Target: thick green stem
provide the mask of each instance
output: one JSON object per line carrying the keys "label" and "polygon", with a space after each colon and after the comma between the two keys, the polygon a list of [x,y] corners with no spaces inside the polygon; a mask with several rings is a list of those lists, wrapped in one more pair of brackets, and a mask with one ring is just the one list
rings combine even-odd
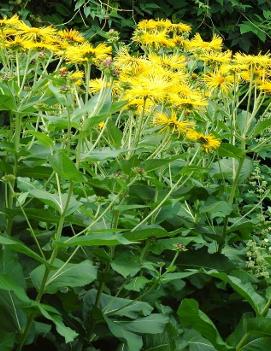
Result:
{"label": "thick green stem", "polygon": [[240,351],[244,344],[248,338],[249,337],[249,333],[245,333],[239,342],[236,347],[236,351]]}
{"label": "thick green stem", "polygon": [[[51,269],[52,266],[57,256],[58,252],[58,248],[56,246],[53,250],[50,258],[47,265],[46,264],[45,270],[41,284],[37,295],[35,301],[39,304],[46,290],[46,286]],[[67,210],[72,193],[73,189],[73,184],[70,184],[70,186],[66,202],[63,210],[60,217],[55,236],[54,240],[59,240],[61,236],[65,220],[65,214]],[[26,326],[22,335],[21,338],[19,346],[16,351],[21,351],[24,345],[36,316],[36,312],[34,310],[29,316]]]}

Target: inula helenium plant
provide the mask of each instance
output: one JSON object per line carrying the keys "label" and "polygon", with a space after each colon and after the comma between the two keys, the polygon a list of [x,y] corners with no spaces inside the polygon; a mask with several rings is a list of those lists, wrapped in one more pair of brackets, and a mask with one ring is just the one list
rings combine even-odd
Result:
{"label": "inula helenium plant", "polygon": [[163,20],[142,20],[136,27],[130,42],[122,43],[116,31],[111,30],[100,44],[92,44],[78,31],[71,29],[58,29],[52,26],[34,28],[16,17],[0,19],[0,180],[0,230],[0,350],[117,351],[248,351],[269,350],[271,343],[271,268],[271,199],[270,195],[271,173],[269,168],[271,153],[271,58],[269,54],[248,55],[223,49],[223,39],[215,35],[207,42],[198,34],[190,36],[190,25]]}

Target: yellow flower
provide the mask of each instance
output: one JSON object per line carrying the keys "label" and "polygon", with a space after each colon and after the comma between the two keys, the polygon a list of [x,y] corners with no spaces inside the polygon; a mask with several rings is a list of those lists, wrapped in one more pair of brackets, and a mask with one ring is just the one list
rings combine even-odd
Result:
{"label": "yellow flower", "polygon": [[226,94],[227,93],[232,89],[234,80],[234,77],[228,73],[228,74],[224,75],[221,71],[217,70],[217,71],[207,74],[203,76],[203,80],[205,81],[207,87],[212,90],[217,89]]}
{"label": "yellow flower", "polygon": [[175,53],[177,54],[165,55],[165,54],[160,56],[156,54],[151,54],[149,55],[149,59],[151,62],[152,63],[159,65],[160,65],[164,68],[172,70],[181,70],[185,68],[186,60],[186,58],[182,55]]}
{"label": "yellow flower", "polygon": [[270,94],[271,92],[271,82],[269,81],[265,81],[261,83],[258,87],[258,89],[266,93]]}
{"label": "yellow flower", "polygon": [[203,147],[204,151],[209,152],[218,148],[220,147],[221,141],[216,138],[212,135],[211,134],[207,135],[203,134],[199,134],[197,141],[200,142],[201,146]]}
{"label": "yellow flower", "polygon": [[103,121],[98,124],[98,128],[101,129],[105,128],[106,125],[104,121]]}
{"label": "yellow flower", "polygon": [[76,46],[70,46],[66,49],[65,56],[67,61],[71,63],[76,63],[93,62],[97,64],[106,59],[111,53],[111,47],[109,47],[104,44],[100,44],[96,47],[94,47],[89,43],[83,43],[83,44]]}
{"label": "yellow flower", "polygon": [[214,35],[213,39],[209,42],[203,40],[198,32],[191,40],[185,40],[183,44],[185,48],[187,51],[196,52],[200,52],[221,51],[223,43],[221,38],[216,35]]}
{"label": "yellow flower", "polygon": [[36,42],[35,42],[32,40],[24,40],[24,48],[29,49],[27,50],[36,49],[41,50],[45,49],[54,52],[56,48],[55,47],[53,44],[50,44],[44,41]]}
{"label": "yellow flower", "polygon": [[184,133],[188,130],[194,126],[194,123],[189,121],[179,121],[175,112],[172,112],[170,118],[167,114],[159,112],[157,113],[156,113],[154,117],[153,124],[159,126],[163,127],[162,130],[170,130],[173,132]]}
{"label": "yellow flower", "polygon": [[186,97],[182,97],[179,95],[171,95],[169,99],[169,100],[176,108],[180,108],[180,109],[189,111],[193,110],[197,110],[201,109],[207,105],[207,101],[201,96],[195,93],[196,94],[190,94],[192,95]]}
{"label": "yellow flower", "polygon": [[156,103],[149,99],[139,98],[135,98],[135,99],[127,101],[127,104],[122,108],[128,110],[132,110],[138,115],[143,115],[141,114],[147,115],[151,115],[156,107],[157,106]]}
{"label": "yellow flower", "polygon": [[167,36],[167,32],[165,31],[159,31],[161,32],[153,33],[146,32],[140,33],[135,33],[133,37],[133,41],[140,43],[142,45],[150,46],[154,46],[156,48],[163,47],[161,46],[168,47],[174,47],[175,45],[174,41]]}
{"label": "yellow flower", "polygon": [[254,83],[260,83],[264,81],[268,76],[268,71],[264,68],[259,68],[255,67],[253,70],[249,69],[250,70],[245,70],[240,73],[240,77],[245,81],[247,82],[254,81]]}
{"label": "yellow flower", "polygon": [[236,53],[234,56],[235,63],[239,65],[242,64],[252,67],[256,67],[254,66],[261,67],[266,67],[266,68],[271,66],[271,59],[270,54],[266,54],[262,55],[261,54],[257,55],[248,55],[240,53]]}
{"label": "yellow flower", "polygon": [[170,20],[166,19],[156,20],[151,19],[149,20],[143,20],[138,23],[136,31],[155,32],[157,32],[163,30],[167,30],[168,32],[175,31],[181,33],[187,33],[191,31],[191,26],[186,24],[182,23],[173,24]]}
{"label": "yellow flower", "polygon": [[192,28],[191,26],[183,23],[178,23],[176,24],[172,24],[172,28],[176,30],[177,32],[182,33],[187,33],[191,32]]}
{"label": "yellow flower", "polygon": [[89,92],[95,94],[102,90],[102,89],[109,88],[111,85],[111,83],[104,80],[100,78],[96,78],[98,79],[93,79],[89,81]]}
{"label": "yellow flower", "polygon": [[171,21],[167,19],[163,20],[155,20],[152,19],[148,20],[144,20],[140,21],[137,25],[137,29],[143,31],[150,31],[168,28],[170,28],[172,25]]}
{"label": "yellow flower", "polygon": [[20,25],[24,24],[19,18],[17,15],[15,15],[10,18],[5,18],[0,20],[0,27],[6,27],[6,26],[8,27],[13,26],[11,27],[22,26]]}
{"label": "yellow flower", "polygon": [[83,82],[82,80],[84,76],[84,72],[82,71],[76,71],[72,73],[71,73],[69,77],[75,84],[75,85],[80,86]]}
{"label": "yellow flower", "polygon": [[50,26],[37,28],[35,27],[30,27],[26,25],[26,24],[22,22],[22,23],[18,29],[18,35],[25,39],[37,42],[39,42],[43,40],[48,40],[49,38],[53,40],[53,36],[54,37],[56,33],[56,29]]}
{"label": "yellow flower", "polygon": [[200,133],[193,129],[188,129],[185,134],[186,138],[191,141],[197,141],[200,136]]}
{"label": "yellow flower", "polygon": [[174,80],[169,80],[168,77],[161,75],[150,74],[148,75],[143,75],[130,80],[130,85],[124,96],[124,100],[132,100],[138,98],[147,99],[149,98],[160,102],[167,98],[171,93],[176,93],[178,90],[178,86]]}
{"label": "yellow flower", "polygon": [[[129,76],[133,77],[136,75],[147,72],[151,66],[151,63],[147,59],[139,57],[134,57],[129,54],[126,48],[120,50],[114,61],[114,66],[115,68],[118,72],[120,76],[124,77],[128,77]],[[122,79],[121,77],[119,78]]]}
{"label": "yellow flower", "polygon": [[72,29],[69,30],[65,29],[64,30],[58,31],[57,35],[61,38],[59,39],[63,39],[70,43],[70,44],[75,43],[82,43],[86,40],[85,39],[81,34],[81,33],[76,30]]}
{"label": "yellow flower", "polygon": [[215,52],[203,53],[203,54],[199,56],[199,59],[205,62],[216,63],[221,63],[226,64],[230,63],[232,55],[232,52],[229,50],[225,51],[227,52]]}
{"label": "yellow flower", "polygon": [[19,49],[25,48],[25,43],[27,42],[23,39],[19,37],[15,37],[12,39],[8,39],[4,40],[4,43],[3,43],[6,48]]}

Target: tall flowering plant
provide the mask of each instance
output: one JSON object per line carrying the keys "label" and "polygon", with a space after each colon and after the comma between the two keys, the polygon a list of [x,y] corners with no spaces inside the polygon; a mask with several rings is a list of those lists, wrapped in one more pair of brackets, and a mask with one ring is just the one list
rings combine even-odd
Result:
{"label": "tall flowering plant", "polygon": [[53,27],[31,28],[16,16],[0,20],[0,105],[1,115],[0,144],[1,160],[0,265],[0,310],[6,317],[0,324],[1,350],[25,350],[45,344],[58,350],[155,350],[190,350],[204,346],[209,350],[240,350],[265,349],[270,343],[270,251],[269,184],[271,179],[268,167],[270,139],[270,54],[246,55],[223,50],[222,39],[216,36],[205,42],[199,34],[189,39],[190,26],[165,20],[144,20],[137,24],[130,44],[120,43],[116,32],[108,33],[107,41],[94,46],[75,30],[58,30]]}

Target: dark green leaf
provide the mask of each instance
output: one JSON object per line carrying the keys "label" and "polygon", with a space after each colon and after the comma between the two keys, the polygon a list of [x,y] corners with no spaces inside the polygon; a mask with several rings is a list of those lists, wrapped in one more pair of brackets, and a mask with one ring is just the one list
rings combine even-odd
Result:
{"label": "dark green leaf", "polygon": [[81,246],[98,246],[102,245],[109,246],[114,246],[119,244],[126,245],[131,244],[131,241],[129,241],[121,234],[113,234],[107,233],[109,234],[104,234],[100,233],[102,234],[92,234],[84,235],[77,237],[73,237],[68,239],[66,238],[62,238],[62,240],[56,241],[54,242],[56,246],[64,247]]}
{"label": "dark green leaf", "polygon": [[193,328],[199,332],[202,336],[211,342],[214,347],[218,350],[224,351],[228,349],[226,344],[221,337],[212,321],[208,317],[208,316],[199,309],[197,301],[193,299],[184,299],[181,304],[178,310],[178,314],[181,322],[183,326]]}
{"label": "dark green leaf", "polygon": [[55,155],[50,156],[49,159],[51,165],[55,172],[59,174],[59,176],[63,178],[72,182],[77,182],[81,183],[83,181],[83,177],[77,169],[74,164],[67,155],[64,150],[58,150],[53,154]]}
{"label": "dark green leaf", "polygon": [[[62,289],[69,287],[81,287],[91,283],[96,279],[97,271],[90,260],[86,260],[79,263],[66,263],[58,259],[54,263],[54,269],[51,269],[49,274],[45,288],[45,292],[48,293],[53,294]],[[40,265],[33,270],[30,275],[34,286],[35,286],[38,291],[39,289],[45,273],[45,265]]]}
{"label": "dark green leaf", "polygon": [[39,262],[40,262],[44,263],[44,259],[37,254],[36,253],[21,242],[17,240],[12,239],[8,237],[5,237],[1,235],[0,238],[0,244],[11,247],[14,251],[22,253],[30,257]]}

